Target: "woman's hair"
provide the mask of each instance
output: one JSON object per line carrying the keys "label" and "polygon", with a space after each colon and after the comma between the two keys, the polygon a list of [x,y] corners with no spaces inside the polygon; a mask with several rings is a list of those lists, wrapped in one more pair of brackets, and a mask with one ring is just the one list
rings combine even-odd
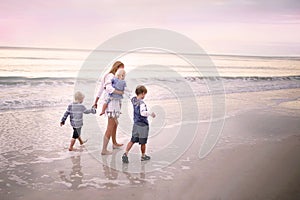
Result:
{"label": "woman's hair", "polygon": [[84,97],[85,97],[84,94],[80,93],[82,92],[77,91],[74,95],[74,101],[78,103],[82,101],[83,101]]}
{"label": "woman's hair", "polygon": [[115,74],[117,70],[121,67],[124,67],[124,64],[121,62],[120,61],[116,61],[113,65],[109,73]]}
{"label": "woman's hair", "polygon": [[145,86],[141,85],[137,86],[135,91],[136,95],[142,94],[143,93],[147,93],[147,90]]}

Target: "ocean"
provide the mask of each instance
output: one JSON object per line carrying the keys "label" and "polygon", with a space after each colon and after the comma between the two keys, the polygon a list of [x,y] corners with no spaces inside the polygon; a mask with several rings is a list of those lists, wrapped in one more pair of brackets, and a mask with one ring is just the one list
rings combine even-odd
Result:
{"label": "ocean", "polygon": [[[115,60],[119,60],[125,63],[125,69],[128,74],[126,79],[129,83],[129,89],[134,90],[136,83],[147,84],[149,92],[148,99],[165,99],[180,98],[194,96],[208,96],[212,94],[224,94],[264,91],[298,88],[300,87],[300,57],[286,57],[231,55],[192,55],[196,58],[203,59],[204,56],[212,61],[212,65],[208,66],[193,66],[181,58],[186,54],[181,52],[180,56],[165,52],[155,52],[147,50],[148,51],[130,52],[120,52]],[[60,49],[32,48],[0,47],[0,83],[1,89],[0,112],[21,109],[33,109],[45,107],[62,106],[66,106],[72,99],[76,84],[80,78],[80,73],[87,62],[93,67],[88,68],[88,73],[93,75],[93,78],[85,77],[84,84],[88,88],[95,92],[86,96],[86,102],[91,105],[98,89],[98,84],[101,77],[111,66],[101,66],[101,59],[117,53],[112,51],[103,51],[95,52],[99,55],[99,59],[91,60],[89,57],[93,50]],[[208,86],[209,83],[219,83],[223,87],[215,88],[213,92]],[[183,85],[191,88],[188,90],[182,88]]]}

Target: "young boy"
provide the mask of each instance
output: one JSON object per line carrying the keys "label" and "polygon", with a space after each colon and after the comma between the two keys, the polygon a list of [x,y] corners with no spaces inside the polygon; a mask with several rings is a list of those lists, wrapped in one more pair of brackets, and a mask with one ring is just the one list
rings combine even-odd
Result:
{"label": "young boy", "polygon": [[73,147],[76,141],[77,138],[82,146],[85,142],[81,140],[81,128],[83,125],[83,113],[86,114],[92,113],[94,114],[96,113],[96,109],[94,108],[88,109],[83,105],[82,104],[83,101],[85,96],[80,92],[76,92],[74,96],[74,102],[68,105],[67,111],[64,114],[64,115],[61,120],[60,126],[64,125],[67,118],[70,114],[70,121],[71,125],[73,128],[73,135],[70,144],[69,151],[73,151]]}
{"label": "young boy", "polygon": [[123,163],[128,163],[128,154],[134,143],[138,142],[141,146],[141,150],[142,154],[141,161],[149,160],[151,156],[147,156],[145,153],[146,149],[146,145],[148,137],[149,129],[148,116],[155,117],[155,113],[151,112],[148,111],[146,105],[143,101],[144,98],[147,93],[147,89],[143,86],[137,86],[135,92],[137,96],[132,98],[131,101],[133,105],[134,113],[134,122],[132,132],[132,137],[129,143],[127,144],[126,151],[123,155],[122,158]]}
{"label": "young boy", "polygon": [[[130,91],[128,91],[126,87],[127,87],[126,83],[124,79],[125,79],[126,73],[124,69],[123,68],[119,68],[121,69],[118,69],[115,76],[112,80],[112,87],[116,89],[117,90],[130,93]],[[120,103],[120,108],[121,106],[121,99],[123,99],[123,95],[119,94],[111,93],[113,94],[109,94],[109,95],[105,100],[105,102],[102,107],[102,112],[101,110],[100,116],[104,114],[106,109],[107,109],[109,102],[113,99],[119,99]]]}

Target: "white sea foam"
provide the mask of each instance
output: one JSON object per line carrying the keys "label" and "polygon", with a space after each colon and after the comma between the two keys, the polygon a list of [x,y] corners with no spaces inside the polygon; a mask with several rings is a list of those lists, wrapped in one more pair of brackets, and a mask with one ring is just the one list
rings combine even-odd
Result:
{"label": "white sea foam", "polygon": [[[169,99],[181,99],[186,97],[203,96],[209,96],[215,94],[223,94],[251,92],[298,88],[300,87],[300,76],[291,76],[289,77],[216,77],[212,79],[197,77],[189,77],[183,78],[170,82],[173,78],[164,77],[166,78],[156,79],[156,78],[144,80],[148,85],[149,94],[146,98],[150,100]],[[0,100],[0,110],[4,111],[31,108],[66,106],[72,101],[74,88],[76,79],[60,78],[62,79],[52,78],[42,78],[37,80],[24,77],[18,77],[6,78],[0,77],[0,84],[2,88],[2,97]],[[86,81],[85,86],[88,89],[97,87],[95,82],[91,81]],[[93,102],[94,95],[88,95],[85,100],[85,102]],[[132,83],[139,82],[143,82],[143,79],[133,79],[127,81]],[[217,83],[218,87],[209,88],[209,85]],[[49,83],[45,85],[44,82]]]}

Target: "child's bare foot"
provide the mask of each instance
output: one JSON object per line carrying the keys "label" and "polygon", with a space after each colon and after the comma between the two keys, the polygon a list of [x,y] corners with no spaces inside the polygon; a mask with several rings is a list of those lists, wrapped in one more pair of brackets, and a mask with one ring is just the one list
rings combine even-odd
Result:
{"label": "child's bare foot", "polygon": [[111,155],[113,153],[111,151],[105,150],[106,151],[102,151],[101,154],[102,155]]}
{"label": "child's bare foot", "polygon": [[88,139],[85,140],[84,139],[80,145],[82,145],[86,143],[87,143]]}
{"label": "child's bare foot", "polygon": [[75,150],[72,148],[67,149],[70,151],[71,151]]}
{"label": "child's bare foot", "polygon": [[104,112],[102,112],[99,114],[101,116],[106,113]]}

